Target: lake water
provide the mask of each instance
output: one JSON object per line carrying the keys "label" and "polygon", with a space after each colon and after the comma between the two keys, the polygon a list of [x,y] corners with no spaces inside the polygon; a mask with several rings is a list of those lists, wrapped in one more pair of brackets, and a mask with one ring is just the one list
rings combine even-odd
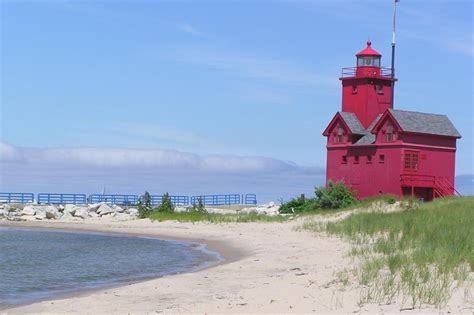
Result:
{"label": "lake water", "polygon": [[10,305],[28,303],[78,291],[134,282],[166,275],[187,272],[218,262],[222,259],[218,253],[207,251],[201,244],[162,240],[155,238],[120,236],[108,234],[8,228],[0,227],[0,305]]}

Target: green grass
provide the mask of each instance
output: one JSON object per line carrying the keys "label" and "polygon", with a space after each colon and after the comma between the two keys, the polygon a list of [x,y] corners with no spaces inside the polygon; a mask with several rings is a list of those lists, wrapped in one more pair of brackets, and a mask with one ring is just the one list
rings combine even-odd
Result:
{"label": "green grass", "polygon": [[342,236],[351,240],[355,246],[351,253],[362,260],[357,272],[359,284],[366,286],[361,302],[391,302],[397,295],[401,295],[412,308],[426,303],[441,306],[449,299],[453,285],[461,286],[464,281],[469,281],[469,272],[474,272],[474,197],[464,198],[448,198],[418,205],[411,202],[405,203],[408,209],[400,212],[384,213],[361,213],[353,214],[341,221],[328,223],[322,227],[320,223],[306,224],[303,228],[320,231],[324,230],[331,234]]}
{"label": "green grass", "polygon": [[181,222],[194,222],[203,221],[213,223],[235,223],[258,222],[284,222],[288,220],[288,216],[271,216],[252,213],[248,214],[225,214],[211,213],[189,212],[180,212],[168,213],[158,212],[154,211],[148,216],[151,220],[162,221],[175,220]]}

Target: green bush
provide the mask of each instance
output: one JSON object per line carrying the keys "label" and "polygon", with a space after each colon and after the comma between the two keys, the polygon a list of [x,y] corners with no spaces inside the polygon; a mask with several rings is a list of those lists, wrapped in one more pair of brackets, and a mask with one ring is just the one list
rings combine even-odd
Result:
{"label": "green bush", "polygon": [[317,210],[317,204],[315,198],[310,198],[308,199],[306,198],[297,197],[285,203],[282,203],[280,207],[279,212],[285,214],[297,213],[308,212],[315,210]]}
{"label": "green bush", "polygon": [[166,213],[172,213],[175,211],[175,207],[171,201],[171,199],[169,195],[169,193],[165,193],[162,198],[162,200],[159,206],[154,209],[154,211]]}
{"label": "green bush", "polygon": [[335,183],[328,181],[328,187],[320,187],[315,189],[317,207],[324,209],[335,209],[344,208],[352,205],[356,203],[357,201],[353,193],[342,181]]}
{"label": "green bush", "polygon": [[140,218],[144,218],[148,217],[152,210],[151,201],[151,197],[149,193],[150,192],[145,191],[144,195],[143,200],[140,201],[138,207],[139,216]]}
{"label": "green bush", "polygon": [[198,203],[193,204],[193,205],[188,211],[188,212],[197,213],[207,214],[208,213],[203,203],[202,198],[199,197],[198,199]]}

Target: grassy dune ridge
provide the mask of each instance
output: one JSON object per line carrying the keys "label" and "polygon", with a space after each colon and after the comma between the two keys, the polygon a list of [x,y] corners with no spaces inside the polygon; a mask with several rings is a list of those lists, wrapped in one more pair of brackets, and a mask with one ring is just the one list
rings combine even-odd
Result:
{"label": "grassy dune ridge", "polygon": [[465,297],[471,300],[472,276],[474,269],[474,197],[463,198],[448,198],[418,205],[412,205],[403,211],[387,213],[380,212],[372,213],[355,213],[340,221],[326,223],[322,225],[316,222],[305,224],[303,228],[316,231],[325,231],[349,239],[354,245],[352,254],[360,260],[360,266],[340,276],[346,283],[351,275],[358,281],[364,291],[361,295],[361,303],[369,302],[390,303],[398,296],[402,296],[409,308],[429,304],[441,306],[448,300],[454,287],[466,287]]}

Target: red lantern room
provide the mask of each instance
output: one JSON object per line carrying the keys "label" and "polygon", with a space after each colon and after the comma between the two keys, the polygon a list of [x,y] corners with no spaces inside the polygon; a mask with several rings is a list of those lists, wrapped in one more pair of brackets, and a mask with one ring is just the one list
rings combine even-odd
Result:
{"label": "red lantern room", "polygon": [[342,89],[342,110],[335,115],[323,133],[327,138],[327,181],[343,181],[357,193],[359,198],[364,198],[382,193],[388,193],[401,196],[409,195],[429,200],[438,197],[449,196],[457,193],[454,187],[456,140],[461,136],[446,115],[397,110],[392,108],[392,85],[396,79],[392,76],[391,69],[381,67],[382,55],[372,48],[370,40],[365,49],[356,54],[357,62],[355,67],[343,68],[341,77]]}
{"label": "red lantern room", "polygon": [[390,107],[392,94],[391,88],[392,82],[397,79],[392,78],[390,69],[381,67],[381,55],[371,47],[371,41],[369,40],[365,49],[356,54],[356,67],[343,68],[341,80],[343,88],[342,91],[342,111],[355,113],[364,127],[367,128],[379,114]]}

